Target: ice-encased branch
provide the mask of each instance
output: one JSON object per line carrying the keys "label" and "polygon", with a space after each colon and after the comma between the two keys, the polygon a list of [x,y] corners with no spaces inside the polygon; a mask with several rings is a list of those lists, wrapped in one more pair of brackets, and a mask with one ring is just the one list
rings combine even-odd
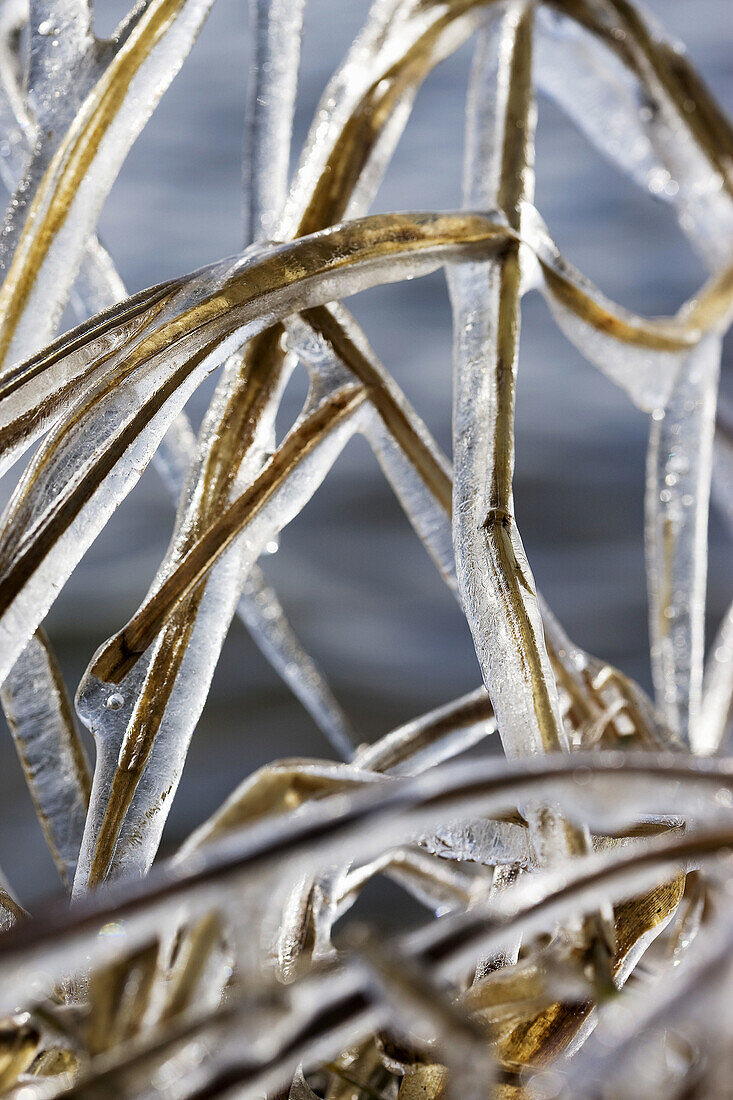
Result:
{"label": "ice-encased branch", "polygon": [[88,5],[72,0],[61,3],[35,0],[31,7],[28,100],[42,136],[6,213],[0,250],[0,270],[4,278],[0,292],[0,358],[4,364],[26,358],[53,335],[103,204],[128,151],[188,53],[213,0],[155,0],[139,7],[107,43],[94,39]]}
{"label": "ice-encased branch", "polygon": [[[58,967],[97,964],[116,946],[94,933],[112,919],[124,922],[125,944],[131,947],[155,927],[162,914],[185,905],[188,915],[205,910],[216,896],[220,905],[231,889],[240,900],[244,874],[258,878],[267,868],[279,878],[327,860],[337,844],[359,837],[354,853],[361,857],[424,823],[469,812],[491,813],[511,799],[524,800],[545,788],[578,813],[607,821],[609,810],[633,812],[633,807],[675,803],[677,808],[710,812],[713,806],[704,791],[731,787],[730,768],[723,762],[684,761],[628,754],[622,771],[616,754],[583,754],[577,761],[561,760],[523,762],[521,768],[497,760],[469,763],[418,779],[373,786],[376,798],[362,795],[290,817],[281,823],[243,833],[197,857],[189,867],[177,866],[171,874],[163,868],[147,880],[104,891],[78,904],[74,911],[51,915],[4,939],[0,947],[4,1002],[39,988]],[[615,851],[570,863],[552,874],[532,876],[497,900],[493,923],[480,916],[434,927],[421,939],[426,961],[439,966],[453,951],[462,963],[483,946],[496,949],[517,930],[540,931],[578,908],[597,906],[599,897],[634,895],[689,864],[716,857],[721,847],[731,843],[729,826]],[[583,790],[575,780],[577,773],[610,781],[613,797],[597,788]]]}

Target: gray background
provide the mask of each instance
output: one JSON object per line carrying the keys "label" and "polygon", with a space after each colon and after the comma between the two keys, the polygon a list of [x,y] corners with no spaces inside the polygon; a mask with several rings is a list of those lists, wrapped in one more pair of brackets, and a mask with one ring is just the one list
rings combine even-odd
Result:
{"label": "gray background", "polygon": [[[538,584],[574,639],[649,685],[642,531],[646,421],[614,387],[583,361],[556,330],[543,303],[531,295],[524,313],[518,405],[516,499],[519,522]],[[307,511],[284,532],[280,551],[264,563],[301,637],[318,658],[365,741],[477,685],[480,678],[468,631],[455,605],[403,517],[363,440],[352,442]],[[100,232],[131,292],[234,252],[241,246],[240,151],[248,51],[246,4],[241,0],[218,0],[190,56],[128,158],[102,216]],[[537,203],[564,254],[617,301],[649,314],[673,312],[704,278],[667,209],[638,192],[597,155],[550,104],[540,103],[537,157]],[[164,850],[170,850],[228,794],[237,780],[267,761],[289,755],[331,756],[328,746],[267,665],[238,622],[228,639],[170,818]],[[149,470],[59,597],[47,623],[72,690],[95,648],[134,612],[167,545],[172,507],[154,472]],[[450,444],[450,322],[444,279],[440,275],[365,293],[349,303],[384,361],[448,452]],[[470,45],[439,67],[427,81],[377,201],[378,210],[448,208],[459,206],[464,93],[471,54]],[[3,805],[0,862],[24,902],[34,904],[58,890],[7,733],[0,742]],[[365,0],[308,0],[294,149],[299,151],[320,93],[367,13]],[[730,0],[656,0],[650,7],[689,48],[693,60],[727,110],[733,109]],[[711,631],[732,593],[727,571],[728,548],[713,516],[709,606]],[[99,33],[110,32],[124,5],[103,0],[98,5]],[[199,421],[209,390],[200,391],[188,411]]]}

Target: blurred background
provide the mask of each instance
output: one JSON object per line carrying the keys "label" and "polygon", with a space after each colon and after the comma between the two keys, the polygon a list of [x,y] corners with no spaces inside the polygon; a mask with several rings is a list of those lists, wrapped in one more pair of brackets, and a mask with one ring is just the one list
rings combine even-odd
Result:
{"label": "blurred background", "polygon": [[[563,339],[536,294],[525,299],[518,397],[516,503],[518,520],[538,585],[573,639],[650,687],[642,531],[647,419]],[[394,500],[366,444],[353,440],[307,510],[283,533],[279,551],[262,562],[301,638],[318,660],[364,742],[479,685],[480,675],[466,624]],[[217,0],[195,47],[127,159],[102,215],[100,233],[131,292],[238,251],[242,245],[241,142],[249,48],[244,0]],[[673,313],[705,276],[667,208],[641,193],[602,159],[551,104],[541,100],[537,141],[537,204],[563,253],[615,301],[646,314]],[[163,851],[170,851],[223,800],[242,777],[271,760],[287,756],[332,757],[329,746],[235,620],[229,635],[170,816]],[[72,693],[95,648],[134,613],[166,548],[174,515],[167,493],[150,468],[64,589],[46,622]],[[370,291],[348,301],[372,343],[445,450],[450,451],[451,363],[450,311],[441,273],[412,282]],[[376,211],[459,207],[464,98],[471,57],[470,43],[429,76],[375,205]],[[33,908],[59,888],[6,730],[0,742],[2,817],[0,862],[23,903]],[[367,0],[308,0],[294,143],[296,159],[323,88],[366,16]],[[655,0],[647,6],[687,45],[693,62],[726,110],[733,111],[732,10],[728,0]],[[708,627],[711,634],[733,593],[723,530],[712,515]],[[109,34],[126,9],[117,0],[95,0],[99,35]],[[211,391],[210,385],[198,393],[187,410],[198,425]],[[289,412],[294,415],[303,386],[290,392]]]}

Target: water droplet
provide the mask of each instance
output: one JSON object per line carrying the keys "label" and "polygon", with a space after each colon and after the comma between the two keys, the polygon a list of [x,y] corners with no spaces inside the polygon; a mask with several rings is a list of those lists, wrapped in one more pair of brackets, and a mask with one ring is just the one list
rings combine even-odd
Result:
{"label": "water droplet", "polygon": [[124,698],[118,691],[109,696],[106,702],[106,707],[111,710],[119,710],[124,704]]}
{"label": "water droplet", "polygon": [[38,26],[38,32],[41,36],[48,37],[56,35],[59,33],[58,29],[51,20],[47,19],[41,22]]}
{"label": "water droplet", "polygon": [[669,182],[671,178],[669,172],[661,168],[657,168],[650,173],[648,183],[649,190],[654,194],[658,194],[662,192]]}
{"label": "water droplet", "polygon": [[720,788],[715,795],[715,802],[721,807],[729,809],[733,806],[733,795],[729,789],[725,788]]}
{"label": "water droplet", "polygon": [[125,935],[125,922],[121,920],[119,921],[112,921],[102,926],[98,934],[105,937],[110,936],[118,936]]}

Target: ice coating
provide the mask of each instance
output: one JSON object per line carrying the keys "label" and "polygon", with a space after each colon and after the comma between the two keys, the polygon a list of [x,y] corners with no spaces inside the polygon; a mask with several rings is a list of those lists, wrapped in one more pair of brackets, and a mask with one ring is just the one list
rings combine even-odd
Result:
{"label": "ice coating", "polygon": [[[723,663],[712,657],[708,664],[710,688],[705,716],[699,713],[702,684],[704,596],[712,404],[714,410],[717,369],[712,363],[705,372],[708,378],[690,382],[695,358],[716,359],[715,337],[706,344],[684,361],[673,390],[654,407],[654,392],[640,393],[642,407],[652,408],[647,497],[647,534],[652,652],[655,681],[667,723],[703,751],[711,751],[726,712]],[[541,38],[538,80],[601,149],[639,183],[675,206],[683,230],[714,269],[729,265],[733,235],[733,201],[679,118],[680,109],[654,78],[642,85],[587,31],[558,14],[542,11],[538,21],[547,31]],[[576,80],[559,79],[558,50],[570,47]],[[683,477],[669,463],[684,464]],[[717,642],[713,652],[726,652]],[[683,439],[668,438],[674,431]]]}
{"label": "ice coating", "polygon": [[[250,231],[255,236],[272,234],[286,192],[289,144],[295,90],[302,5],[286,9],[277,2],[250,5],[255,29],[254,42],[255,60],[250,99],[247,154],[248,186],[246,190]],[[261,591],[259,600],[250,602],[250,618],[256,629],[266,612],[271,634],[274,614],[279,624],[286,655],[300,659],[300,682],[308,684],[304,671],[312,676],[318,670],[304,668],[296,639],[291,637],[276,600]],[[326,711],[328,728],[335,730],[336,744],[350,754],[348,732],[330,697],[321,693],[322,709]],[[200,661],[197,669],[204,678],[200,695],[204,698],[218,649],[210,631],[213,644],[209,675]],[[292,679],[293,661],[285,661]],[[247,579],[247,571],[239,569],[242,574],[239,584]],[[219,391],[226,392],[226,377]],[[215,441],[216,433],[210,429],[210,438]],[[195,490],[191,490],[191,495],[195,505]],[[219,642],[223,641],[223,633],[219,631]],[[190,699],[190,684],[185,692]],[[255,466],[261,459],[254,455]],[[198,712],[193,710],[194,723]],[[209,583],[216,583],[216,575]]]}
{"label": "ice coating", "polygon": [[[313,879],[306,875],[299,879],[283,908],[279,924],[277,955],[279,971],[283,980],[290,981],[310,965],[312,959],[330,956],[333,952],[331,937],[333,925],[347,912],[366,883],[376,874],[387,874],[429,907],[442,910],[470,907],[488,892],[488,882],[481,877],[470,877],[412,847],[386,851],[370,861],[354,868],[336,864]],[[380,783],[379,773],[351,766],[295,759],[268,766],[243,782],[225,802],[218,813],[193,834],[177,858],[184,863],[192,853],[243,826],[339,791],[347,792]]]}
{"label": "ice coating", "polygon": [[355,766],[398,775],[415,774],[460,753],[496,731],[492,707],[483,686],[474,691],[405,724],[369,746],[361,746],[354,760]]}
{"label": "ice coating", "polygon": [[[245,782],[225,803],[219,816],[193,835],[192,844],[212,837],[225,825],[228,829],[242,820],[244,807],[253,802],[260,812],[280,811],[287,802],[291,807],[297,799],[323,796],[334,785],[346,788],[376,779],[381,772],[393,775],[419,775],[434,764],[460,754],[494,730],[491,708],[483,688],[391,732],[370,746],[361,748],[349,768],[298,761],[269,767],[258,774],[263,791],[274,787],[278,796],[263,799],[255,783]],[[376,874],[387,874],[423,903],[441,911],[471,904],[484,894],[487,886],[480,878],[472,881],[411,849],[386,852],[368,863],[354,869],[348,863],[334,866],[313,880],[307,876],[300,880],[283,908],[278,939],[279,970],[283,980],[291,980],[317,957],[328,957],[333,952],[332,937],[333,926],[353,904],[364,885]],[[424,851],[443,856],[449,849],[429,833],[417,839]],[[485,826],[496,848],[505,831],[501,823],[491,822]]]}
{"label": "ice coating", "polygon": [[[653,387],[629,392],[640,405],[653,413],[648,467],[647,536],[650,587],[652,650],[655,681],[667,723],[684,737],[695,736],[701,691],[707,512],[709,486],[710,414],[716,386],[715,368],[709,368],[707,383],[699,382],[704,411],[698,407],[699,425],[689,410],[698,403],[689,392],[683,399],[688,406],[676,422],[668,404],[678,402],[695,358],[707,355],[702,348],[678,365],[674,390],[654,393]],[[639,183],[675,205],[683,229],[714,268],[730,263],[731,198],[702,157],[690,133],[680,126],[679,108],[655,81],[640,85],[589,33],[557,15],[543,12],[539,21],[546,29],[538,80],[592,139]],[[682,417],[688,442],[682,446],[691,453],[698,477],[684,477],[684,491],[674,491],[681,482],[677,471],[667,468],[667,458],[679,461],[679,447],[661,435],[683,430]],[[572,95],[567,94],[571,84],[558,80],[557,49],[561,42],[563,49],[571,43],[576,77]],[[640,376],[637,370],[632,384],[637,387]],[[560,324],[563,319],[554,306],[553,310]]]}
{"label": "ice coating", "polygon": [[[300,25],[300,12],[293,10],[284,22],[280,7],[276,4],[272,8],[262,5],[253,11],[257,30],[255,42],[256,60],[249,128],[251,142],[249,158],[251,223],[255,231],[267,233],[273,226],[285,189],[288,158],[283,151],[283,138],[287,146],[291,125],[295,83],[276,79],[276,70],[297,54]],[[204,679],[198,696],[203,703],[218,649],[214,640],[212,661],[197,663]],[[216,433],[210,426],[208,447],[216,441]],[[260,459],[256,453],[249,464],[254,472]],[[210,632],[206,636],[223,642],[223,631],[217,635]],[[342,722],[337,742],[343,744],[345,739]],[[190,713],[195,723],[200,708],[194,708]],[[196,491],[192,488],[189,493],[195,507]],[[226,392],[228,383],[226,376],[220,390]],[[333,714],[332,702],[327,698],[325,702]],[[187,683],[187,697],[191,696],[191,684]],[[180,533],[183,522],[179,515],[178,528]],[[270,600],[270,610],[278,607]],[[175,687],[171,703],[175,702]],[[151,674],[155,675],[154,661]],[[185,732],[182,739],[187,744]],[[273,428],[266,428],[271,435]]]}
{"label": "ice coating", "polygon": [[[320,292],[319,272],[325,281],[332,280],[331,294],[344,296],[383,281],[396,281],[432,271],[442,262],[464,256],[474,248],[490,252],[515,236],[500,216],[467,214],[462,225],[450,215],[421,214],[409,215],[376,216],[372,223],[361,220],[302,239],[292,246],[250,248],[238,261],[226,261],[143,292],[61,338],[42,353],[0,375],[0,426],[5,444],[1,469],[6,469],[57,418],[61,408],[70,411],[75,400],[146,337],[154,342],[176,321],[184,321],[183,333],[176,333],[182,343],[187,329],[203,315],[208,329],[224,328],[229,333],[241,321],[241,310],[257,312],[261,293],[247,294],[247,280],[261,281],[284,295],[302,280],[300,301],[307,308],[329,298]],[[569,267],[538,226],[542,225],[527,207],[523,218],[530,231],[520,239],[537,257],[543,273],[542,287],[579,334],[578,339],[593,361],[595,341],[600,341],[598,355],[604,350],[610,329],[632,357],[642,356],[635,364],[654,361],[655,356],[675,361],[698,343],[705,331],[719,327],[730,309],[731,289],[729,281],[707,287],[673,319],[648,320],[619,309]],[[279,294],[267,295],[262,325],[281,317]],[[396,252],[389,250],[389,235],[398,233],[408,224],[410,236]],[[373,243],[392,260],[383,266],[366,254]],[[652,395],[667,393],[674,376],[668,371],[661,379]],[[219,297],[204,294],[204,286],[219,288]],[[369,224],[373,240],[361,235],[361,227]],[[365,253],[363,267],[359,261],[360,249]]]}
{"label": "ice coating", "polygon": [[[617,1086],[630,1088],[641,1067],[656,1095],[669,1088],[673,1080],[660,1038],[666,1027],[678,1021],[684,1011],[704,1013],[707,1027],[715,1030],[716,1011],[710,1012],[710,989],[718,988],[712,1002],[717,1012],[723,1011],[730,979],[730,937],[722,922],[715,922],[709,943],[696,943],[689,959],[663,982],[658,980],[629,999],[622,1015],[617,1006],[607,1008],[601,1015],[596,1034],[579,1056],[563,1084],[568,1096],[583,1096],[589,1083],[614,1081]],[[708,1070],[705,1087],[714,1095],[722,1085],[714,1062]],[[608,1049],[612,1045],[613,1055],[609,1057]]]}
{"label": "ice coating", "polygon": [[[692,239],[706,262],[718,269],[729,265],[733,238],[733,199],[689,128],[690,100],[686,94],[670,95],[636,46],[628,23],[613,4],[596,5],[608,20],[606,33],[598,33],[602,27],[584,27],[554,8],[542,6],[538,11],[537,78],[539,88],[555,100],[614,166],[623,169],[640,187],[674,207],[682,229]],[[681,55],[679,44],[665,41],[656,27],[653,33],[665,52]],[[618,53],[608,46],[616,40]],[[623,48],[629,42],[633,43],[630,51]]]}
{"label": "ice coating", "polygon": [[651,701],[637,684],[611,665],[587,653],[569,639],[552,612],[540,596],[540,601],[545,637],[558,685],[566,730],[572,730],[571,743],[577,747],[602,743],[623,745],[631,740],[649,749],[656,748],[677,752],[681,746],[679,741],[661,720]]}
{"label": "ice coating", "polygon": [[[232,573],[222,571],[220,583],[209,581],[182,663],[179,681],[183,690],[168,707],[146,760],[135,760],[135,724],[128,732],[122,723],[122,741],[109,749],[99,746],[107,762],[107,775],[118,774],[117,761],[120,749],[131,755],[127,784],[138,780],[115,845],[115,873],[146,871],[155,854],[167,813],[167,798],[175,792],[192,732],[204,701],[221,641],[236,608],[238,589],[231,576],[243,578],[249,563],[256,561],[265,546],[301,509],[318,487],[355,428],[359,407],[355,404],[355,413],[337,422],[301,462],[290,479],[267,502],[244,529],[240,554],[236,545],[226,552],[221,564],[230,566]],[[84,722],[104,741],[114,736],[114,730],[98,724],[114,688],[96,678],[92,670],[83,680],[77,696],[77,708]],[[141,697],[140,707],[144,705],[145,666],[154,661],[158,648],[168,640],[163,637],[147,656],[118,685],[120,694],[131,701],[124,718],[133,722],[135,701]],[[97,832],[103,822],[89,819],[79,871],[89,874],[98,845]],[[107,800],[100,797],[101,816],[106,815]],[[140,841],[140,820],[146,822],[142,845]],[[139,764],[146,764],[138,778]]]}
{"label": "ice coating", "polygon": [[[34,747],[33,631],[72,569],[151,459],[180,503],[168,553],[140,610],[98,653],[81,687],[80,708],[100,747],[72,914],[59,911],[0,940],[1,995],[8,1012],[39,997],[53,1017],[59,994],[82,1007],[81,1079],[23,1073],[16,1080],[31,1095],[194,1097],[279,1091],[340,1098],[353,1087],[337,1074],[381,1072],[399,1098],[483,1089],[497,1067],[503,1083],[549,1092],[545,1066],[565,1040],[577,1051],[591,1031],[596,1008],[611,1021],[604,1073],[634,1096],[627,1038],[612,1029],[623,984],[645,952],[640,981],[663,983],[677,962],[692,963],[692,981],[670,990],[664,1020],[724,1014],[725,1003],[692,952],[729,887],[731,781],[727,759],[697,760],[680,751],[688,735],[697,753],[727,752],[731,686],[729,613],[708,656],[702,689],[705,533],[714,425],[716,351],[731,312],[731,130],[679,47],[625,0],[537,3],[379,1],[321,101],[294,184],[284,200],[302,4],[252,3],[255,48],[245,198],[251,224],[279,240],[127,300],[111,259],[91,234],[107,179],[93,156],[63,202],[59,159],[49,207],[15,252],[28,256],[6,284],[3,338],[30,343],[37,286],[52,281],[39,333],[81,264],[71,303],[79,316],[113,308],[0,376],[0,461],[3,471],[48,432],[17,490],[0,530],[0,604],[5,600],[6,695]],[[349,765],[297,760],[271,765],[249,779],[176,860],[135,883],[152,861],[228,625],[237,610],[344,754],[350,753],[348,724],[254,563],[262,550],[308,501],[353,431],[365,434],[418,537],[466,606],[497,717],[483,687],[359,749]],[[664,714],[621,672],[572,643],[537,595],[517,531],[512,490],[512,425],[520,298],[532,289],[544,294],[559,326],[585,356],[653,417],[648,492],[651,609],[675,612],[655,656]],[[674,318],[644,319],[613,304],[561,256],[531,201],[532,82],[556,100],[592,142],[644,189],[667,201],[715,276]],[[99,157],[113,166],[93,103],[122,51],[131,49],[165,7],[150,58],[182,16],[177,0],[140,7],[110,43],[96,44],[84,2],[33,3],[30,16],[31,110],[19,58],[26,13],[12,0],[0,8],[0,175],[12,187],[34,147],[28,201],[43,164],[101,134]],[[410,277],[449,264],[457,327],[456,476],[339,299],[376,282]],[[467,213],[365,217],[424,77],[481,26],[471,97]],[[446,919],[369,957],[369,943],[347,958],[335,927],[373,876],[386,874]],[[472,758],[458,769],[434,767],[497,732],[511,748],[571,747],[579,756],[538,754],[514,765]],[[273,417],[296,354],[312,374],[308,400],[292,431],[275,447]],[[372,1033],[402,1023],[434,1034],[440,1063],[418,1062]],[[653,1048],[644,1087],[651,1098],[685,1089],[687,1066]],[[212,369],[224,368],[199,440],[177,408]],[[41,678],[45,726],[68,755],[70,743],[46,647]],[[722,409],[715,446],[714,497],[728,519],[728,442]],[[492,1032],[491,1058],[454,1003],[472,972],[479,980],[462,1004]],[[33,1037],[33,1028],[14,1017],[0,1029],[0,1053]],[[41,794],[63,839],[61,769]],[[71,874],[83,813],[74,802],[64,867]],[[28,206],[25,198],[10,212],[5,240],[12,254]],[[598,955],[597,914],[610,904],[604,964]],[[720,1035],[711,1028],[705,1065],[719,1060]],[[3,924],[19,916],[2,887]],[[703,1084],[713,1096],[725,1083],[712,1071]],[[652,1014],[637,1017],[643,1044]],[[51,260],[67,264],[56,283]]]}
{"label": "ice coating", "polygon": [[[455,765],[443,770],[440,777],[429,773],[416,780],[393,782],[379,787],[379,798],[355,793],[352,806],[338,798],[332,806],[324,802],[309,813],[285,816],[278,828],[256,826],[210,847],[205,858],[197,855],[186,868],[171,868],[144,882],[101,892],[84,904],[77,915],[65,915],[56,938],[45,947],[46,965],[64,950],[88,952],[91,946],[99,958],[110,945],[87,938],[73,947],[77,920],[89,931],[109,921],[109,905],[120,902],[120,918],[128,919],[131,937],[179,898],[185,900],[190,914],[209,904],[213,869],[219,889],[227,890],[240,875],[262,869],[263,843],[271,853],[281,852],[275,873],[282,875],[292,854],[297,853],[302,873],[304,854],[302,843],[307,842],[315,867],[331,853],[340,828],[353,828],[353,811],[368,816],[375,827],[360,838],[358,854],[364,858],[430,823],[435,827],[443,814],[449,820],[457,814],[489,816],[507,804],[507,799],[525,800],[529,790],[545,787],[569,809],[584,815],[588,812],[598,825],[609,825],[608,801],[588,786],[574,782],[576,773],[592,777],[596,772],[601,783],[609,783],[616,804],[612,815],[617,820],[643,806],[670,807],[703,815],[713,809],[704,790],[732,788],[728,761],[678,759],[630,754],[625,759],[615,754],[584,754],[575,760],[554,759],[541,773],[536,760],[512,764],[498,760]],[[654,855],[643,847],[628,855],[623,849],[600,853],[592,858],[590,866],[620,867],[637,864],[650,881],[658,871],[647,865],[663,859],[674,861],[714,851],[714,833],[701,831],[685,840],[663,838],[655,842]],[[561,878],[581,880],[587,871],[583,860],[543,876],[530,876],[519,897],[553,897],[552,885]],[[0,953],[3,978],[8,977],[7,996],[12,997],[11,980],[15,966],[21,962],[20,947],[8,942]],[[314,848],[311,830],[328,819],[333,835],[324,832]],[[721,821],[729,821],[730,813],[719,804],[716,811]],[[502,896],[502,910],[512,911],[514,899]],[[637,881],[620,885],[620,891],[641,888]],[[395,806],[408,816],[394,818]],[[566,897],[559,905],[570,905]],[[601,888],[594,880],[592,890]]]}
{"label": "ice coating", "polygon": [[307,1083],[301,1065],[297,1070],[290,1086],[288,1100],[318,1100],[317,1096]]}
{"label": "ice coating", "polygon": [[[453,530],[459,590],[505,751],[510,756],[568,748],[552,673],[545,649],[541,618],[534,585],[513,515],[513,392],[517,361],[522,252],[516,245],[504,257],[488,264],[471,264],[451,273],[451,296],[454,313],[454,451]],[[521,232],[522,202],[532,201],[534,104],[531,89],[532,9],[512,4],[496,28],[480,36],[468,95],[464,201],[469,204],[504,207],[511,227]],[[554,839],[535,832],[534,842],[547,858],[557,859],[564,831],[560,825]]]}
{"label": "ice coating", "polygon": [[49,847],[65,886],[70,888],[74,875],[88,807],[91,782],[86,757],[74,724],[73,711],[59,671],[42,629],[34,635],[0,690],[0,698]]}
{"label": "ice coating", "polygon": [[[255,257],[229,265],[225,264],[201,274],[165,307],[171,320],[166,330],[165,313],[148,340],[134,341],[116,353],[120,373],[115,377],[115,364],[81,400],[73,427],[62,424],[50,432],[18,487],[6,513],[5,537],[1,551],[9,565],[16,550],[27,556],[34,531],[43,531],[43,514],[58,514],[57,494],[71,500],[60,537],[26,584],[7,604],[0,635],[6,640],[5,667],[10,667],[35,627],[32,616],[45,615],[63,582],[124,496],[132,489],[174,419],[198,384],[239,344],[290,312],[292,292],[285,274],[276,275],[282,290],[271,295],[266,313],[259,312],[255,301],[260,295],[250,291],[241,271],[261,262]],[[406,243],[402,264],[378,263],[372,259],[340,265],[336,254],[338,293],[343,294],[383,280],[404,277],[405,268],[415,275],[435,269],[455,246],[443,237],[444,216],[427,222],[428,236],[424,236],[422,218],[417,224],[416,244]],[[314,254],[315,279],[298,272],[296,282],[307,281],[307,305],[322,304],[337,293],[332,272]],[[216,315],[204,326],[197,326],[194,319],[199,312],[206,312],[213,274],[222,287],[224,301],[230,287],[236,302],[243,292],[242,308],[223,309],[215,297]],[[490,220],[469,218],[466,231],[471,242],[476,229],[492,243],[495,230]],[[106,486],[94,490],[86,501],[89,481],[104,464],[110,469]],[[179,337],[177,317],[190,317],[190,336]],[[25,521],[9,524],[10,515],[34,514],[30,532]],[[175,335],[175,348],[159,344],[160,331]],[[71,476],[65,454],[70,453],[76,471]],[[459,240],[465,231],[462,219],[457,218]],[[111,443],[115,440],[120,460],[112,465],[115,455]],[[33,613],[23,597],[24,590],[34,605]],[[449,218],[445,226],[452,235],[454,223]],[[107,446],[100,452],[98,445],[102,438]],[[208,289],[201,299],[203,279]],[[274,250],[276,268],[280,250]]]}
{"label": "ice coating", "polygon": [[[65,4],[33,3],[30,22],[29,103],[44,134],[8,209],[0,251],[0,269],[4,277],[0,298],[5,317],[0,340],[3,363],[24,359],[52,336],[105,198],[128,151],[187,54],[210,7],[210,0],[158,0],[138,10],[107,44],[96,41],[90,28],[91,12],[84,0],[67,0]],[[27,292],[24,271],[29,263],[38,263],[31,289]]]}
{"label": "ice coating", "polygon": [[[276,595],[266,584],[260,570],[254,570],[247,579],[247,591],[239,602],[238,612],[267,657],[296,692],[318,722],[323,724],[343,753],[349,743],[348,723],[317,668],[292,631],[279,606]],[[3,52],[0,58],[0,73],[4,95],[0,96],[4,132],[11,136],[16,133],[9,155],[0,161],[8,188],[12,193],[27,156],[28,140],[34,140],[35,125],[25,111],[18,75],[19,61],[12,47],[12,35],[28,21],[24,3],[6,5],[3,9]],[[111,259],[98,241],[91,239],[87,246],[71,299],[81,319],[111,308],[126,297],[125,289]],[[195,439],[185,414],[181,413],[171,426],[154,456],[154,464],[176,500],[180,494],[195,447]],[[16,666],[15,675],[22,675],[20,668]]]}
{"label": "ice coating", "polygon": [[[684,352],[667,347],[631,346],[619,341],[616,335],[592,324],[566,302],[553,277],[560,272],[569,277],[573,285],[590,289],[589,284],[560,254],[551,240],[541,219],[534,208],[528,207],[523,210],[523,234],[535,242],[536,253],[543,265],[542,276],[538,281],[538,288],[546,300],[555,321],[568,340],[577,347],[583,356],[626,392],[637,407],[647,412],[664,405],[669,396],[684,358]],[[602,304],[603,297],[591,291],[595,302]],[[614,307],[614,315],[622,318],[624,311]]]}
{"label": "ice coating", "polygon": [[484,818],[470,821],[461,818],[427,834],[419,841],[426,850],[446,860],[482,864],[488,867],[518,866],[523,867],[531,865],[533,860],[527,828],[522,824],[504,821],[495,821]]}
{"label": "ice coating", "polygon": [[[322,94],[275,237],[281,239],[321,227],[324,213],[328,222],[347,216],[360,216],[370,205],[408,116],[415,95],[422,80],[439,61],[459,47],[486,17],[482,4],[470,3],[445,12],[439,5],[422,5],[410,0],[375,0],[361,31]],[[355,124],[360,127],[361,142],[349,149],[348,129]],[[328,176],[343,175],[342,194],[331,192]],[[316,197],[325,190],[323,200]]]}

